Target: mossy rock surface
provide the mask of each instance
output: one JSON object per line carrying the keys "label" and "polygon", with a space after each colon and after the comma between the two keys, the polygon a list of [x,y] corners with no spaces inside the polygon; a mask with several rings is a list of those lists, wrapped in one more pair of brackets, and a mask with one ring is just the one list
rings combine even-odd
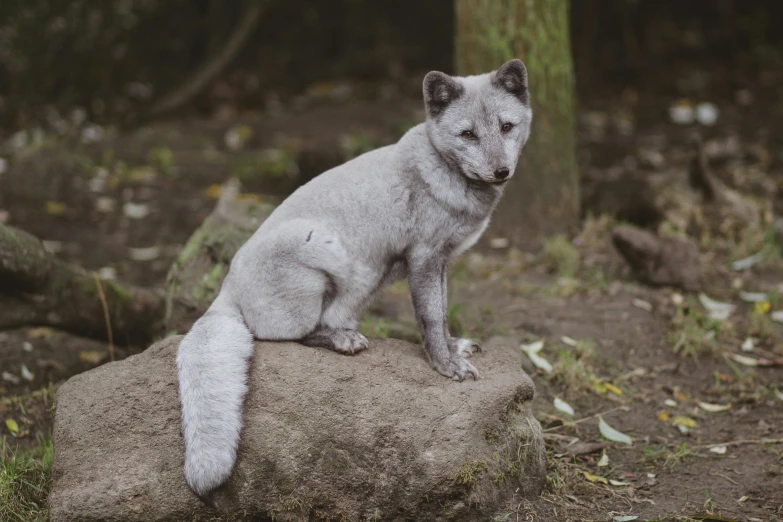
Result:
{"label": "mossy rock surface", "polygon": [[170,269],[166,281],[166,331],[174,333],[186,333],[195,320],[205,312],[216,296],[228,271],[233,256],[274,209],[274,205],[253,200],[247,200],[240,197],[221,200],[216,209],[191,236]]}
{"label": "mossy rock surface", "polygon": [[76,376],[59,388],[56,402],[54,484],[50,498],[52,522],[89,521],[275,520],[280,521],[486,521],[509,512],[523,500],[539,493],[545,481],[543,435],[530,407],[535,388],[521,368],[521,353],[513,346],[497,346],[473,357],[483,376],[478,381],[454,382],[432,371],[420,346],[396,340],[373,341],[369,349],[352,357],[290,343],[257,343],[250,375],[244,426],[237,465],[228,483],[216,493],[216,509],[207,508],[188,488],[184,480],[175,358],[180,337],[171,337],[132,357]]}

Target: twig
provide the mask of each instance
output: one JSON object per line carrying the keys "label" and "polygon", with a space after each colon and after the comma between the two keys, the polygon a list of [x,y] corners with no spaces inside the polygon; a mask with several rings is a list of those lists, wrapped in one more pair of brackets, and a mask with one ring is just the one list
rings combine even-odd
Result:
{"label": "twig", "polygon": [[752,444],[783,444],[783,437],[778,439],[745,439],[725,442],[708,444],[706,445],[696,446],[692,449],[706,449],[714,447],[723,446],[749,445]]}
{"label": "twig", "polygon": [[92,273],[97,287],[99,298],[100,299],[104,314],[104,318],[106,326],[109,345],[109,351],[110,361],[114,361],[114,352],[113,337],[108,307],[104,292],[97,273]]}
{"label": "twig", "polygon": [[580,419],[573,421],[564,421],[564,424],[543,430],[544,433],[550,432],[561,428],[567,426],[578,424],[594,418],[608,414],[618,410],[623,410],[627,411],[628,407],[626,406],[620,406]]}
{"label": "twig", "polygon": [[729,482],[735,485],[739,485],[739,483],[738,482],[723,474],[716,472],[710,474],[713,476],[717,476],[723,478]]}

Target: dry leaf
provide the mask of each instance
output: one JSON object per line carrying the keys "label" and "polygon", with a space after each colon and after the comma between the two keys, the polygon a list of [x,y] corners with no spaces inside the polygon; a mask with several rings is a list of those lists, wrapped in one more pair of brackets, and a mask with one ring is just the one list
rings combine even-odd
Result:
{"label": "dry leaf", "polygon": [[235,151],[241,149],[252,136],[253,132],[252,128],[247,125],[237,125],[226,132],[224,139],[226,146],[231,150]]}
{"label": "dry leaf", "polygon": [[763,259],[763,252],[759,252],[744,259],[741,259],[731,263],[732,270],[739,271],[747,269],[751,267],[759,262]]}
{"label": "dry leaf", "polygon": [[544,341],[538,341],[533,343],[520,345],[520,347],[527,355],[533,364],[538,368],[549,374],[551,374],[553,370],[552,364],[544,358],[538,355],[544,345]]}
{"label": "dry leaf", "polygon": [[658,420],[662,422],[667,422],[670,420],[670,416],[668,412],[664,411],[660,411],[657,416]]}
{"label": "dry leaf", "polygon": [[559,398],[554,398],[554,406],[557,410],[567,414],[573,416],[575,413],[572,407],[567,403]]}
{"label": "dry leaf", "polygon": [[754,303],[763,302],[768,300],[768,294],[761,292],[748,292],[742,291],[738,294],[742,300],[746,302],[750,302]]}
{"label": "dry leaf", "polygon": [[52,328],[46,327],[38,327],[30,330],[27,334],[28,338],[33,339],[45,339],[50,338],[56,335],[56,332]]}
{"label": "dry leaf", "polygon": [[685,416],[676,416],[672,418],[672,423],[678,426],[681,426],[690,429],[697,428],[697,422],[693,419],[689,417]]}
{"label": "dry leaf", "polygon": [[720,445],[718,446],[714,446],[709,449],[709,451],[717,454],[722,455],[726,453],[728,448],[724,445]]}
{"label": "dry leaf", "polygon": [[616,442],[630,445],[633,444],[633,439],[627,435],[615,429],[609,425],[604,421],[602,417],[599,417],[599,429],[602,435],[607,439]]}
{"label": "dry leaf", "polygon": [[759,365],[757,360],[753,358],[733,353],[729,356],[735,361],[746,366],[751,366],[751,367]]}
{"label": "dry leaf", "polygon": [[208,198],[218,200],[222,192],[222,185],[214,184],[210,186],[204,191],[204,195]]}
{"label": "dry leaf", "polygon": [[104,359],[106,355],[104,352],[92,351],[80,351],[79,354],[79,359],[83,362],[89,364],[97,365]]}
{"label": "dry leaf", "polygon": [[240,193],[235,196],[235,201],[242,202],[251,202],[260,203],[262,200],[262,195],[255,193]]}
{"label": "dry leaf", "polygon": [[726,319],[729,317],[736,307],[732,304],[717,301],[709,297],[703,293],[699,293],[699,300],[703,307],[708,311],[708,315],[711,319],[721,321]]}
{"label": "dry leaf", "polygon": [[609,479],[609,483],[614,486],[619,487],[631,486],[631,483],[614,480]]}
{"label": "dry leaf", "polygon": [[604,382],[603,384],[606,388],[608,390],[617,395],[623,395],[623,394],[622,390],[618,387],[608,382]]}
{"label": "dry leaf", "polygon": [[583,474],[587,480],[593,483],[597,483],[608,484],[608,480],[603,477],[591,474],[587,472],[583,472]]}
{"label": "dry leaf", "polygon": [[123,206],[123,212],[125,216],[131,219],[142,219],[149,215],[150,211],[149,205],[142,203],[126,202]]}
{"label": "dry leaf", "polygon": [[490,241],[490,248],[497,249],[504,249],[509,247],[510,243],[508,238],[497,237],[499,238],[492,238]]}
{"label": "dry leaf", "polygon": [[17,422],[13,419],[9,418],[5,420],[5,424],[9,430],[10,431],[15,434],[18,433],[19,429]]}
{"label": "dry leaf", "polygon": [[2,379],[5,381],[10,382],[13,384],[18,384],[20,383],[20,379],[16,376],[10,373],[10,372],[6,371],[2,372]]}
{"label": "dry leaf", "polygon": [[707,403],[705,402],[699,402],[698,405],[704,410],[712,413],[728,411],[731,407],[731,404],[724,405]]}
{"label": "dry leaf", "polygon": [[609,465],[609,458],[605,451],[604,451],[601,458],[600,459],[597,464],[597,467],[605,467]]}
{"label": "dry leaf", "polygon": [[569,346],[575,347],[579,345],[577,340],[567,336],[561,336],[561,341],[565,344]]}
{"label": "dry leaf", "polygon": [[764,301],[755,302],[754,309],[754,313],[758,315],[764,315],[768,313],[771,307],[771,305],[769,301],[764,300]]}
{"label": "dry leaf", "polygon": [[28,381],[32,381],[34,378],[34,376],[27,367],[23,364],[21,367],[21,374],[22,378]]}
{"label": "dry leaf", "polygon": [[646,301],[636,298],[638,299],[634,299],[632,303],[634,307],[641,309],[648,312],[651,312],[653,308],[652,304]]}
{"label": "dry leaf", "polygon": [[64,214],[67,210],[67,206],[63,203],[55,201],[47,201],[45,204],[45,210],[47,214],[54,216],[60,216]]}
{"label": "dry leaf", "polygon": [[99,197],[95,202],[95,206],[97,211],[103,213],[110,213],[115,211],[117,201],[113,198],[103,196],[105,197]]}
{"label": "dry leaf", "polygon": [[135,248],[128,248],[128,254],[130,259],[134,261],[151,261],[159,257],[161,251],[159,246],[151,246],[153,247]]}

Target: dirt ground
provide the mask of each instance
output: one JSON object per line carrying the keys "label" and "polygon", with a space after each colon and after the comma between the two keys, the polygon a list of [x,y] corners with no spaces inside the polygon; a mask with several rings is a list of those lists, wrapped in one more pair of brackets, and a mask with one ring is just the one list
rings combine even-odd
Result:
{"label": "dirt ground", "polygon": [[[499,515],[496,520],[586,521],[591,520],[686,520],[771,521],[783,519],[783,326],[772,320],[769,312],[783,308],[783,266],[777,253],[745,271],[730,270],[729,262],[754,253],[772,240],[768,235],[739,234],[726,241],[702,240],[702,261],[707,268],[703,294],[737,305],[731,316],[717,324],[708,321],[696,295],[672,288],[651,288],[638,283],[610,243],[611,218],[587,217],[581,234],[573,241],[552,239],[538,255],[505,250],[468,253],[450,271],[450,327],[482,342],[486,351],[499,343],[525,344],[544,340],[540,354],[553,365],[551,374],[523,360],[537,387],[536,407],[548,440],[549,484],[541,499]],[[361,152],[392,141],[422,116],[417,100],[347,101],[313,98],[278,114],[242,114],[225,118],[168,121],[85,145],[74,135],[29,145],[14,168],[24,176],[0,178],[0,219],[39,236],[63,258],[132,284],[160,287],[180,247],[215,205],[216,185],[235,174],[253,197],[276,200],[306,179]],[[688,136],[693,127],[673,124],[666,113],[672,98],[644,98],[627,91],[622,95],[582,102],[579,117],[579,154],[585,192],[592,194],[629,171],[665,179],[686,177],[690,156]],[[51,435],[53,394],[64,379],[107,361],[107,345],[47,329],[30,328],[0,333],[0,369],[7,374],[0,383],[0,419],[14,419],[19,429],[0,426],[3,446],[29,451]],[[783,193],[783,148],[779,140],[783,111],[780,93],[761,79],[752,103],[717,94],[713,101],[722,111],[717,125],[702,129],[704,138],[716,145],[716,174],[730,181],[739,168],[744,175],[737,187]],[[396,336],[417,339],[405,285],[394,285],[369,310],[362,330],[375,337]],[[599,418],[632,438],[633,444],[607,443],[599,431]],[[761,303],[744,303],[740,291],[766,293]],[[743,365],[734,355],[770,361],[769,367]],[[554,407],[557,398],[573,408],[573,416]],[[117,348],[121,358],[146,347]],[[609,204],[600,198],[591,200],[593,210]],[[740,349],[747,338],[754,338],[751,351]],[[474,363],[481,371],[481,354]]]}

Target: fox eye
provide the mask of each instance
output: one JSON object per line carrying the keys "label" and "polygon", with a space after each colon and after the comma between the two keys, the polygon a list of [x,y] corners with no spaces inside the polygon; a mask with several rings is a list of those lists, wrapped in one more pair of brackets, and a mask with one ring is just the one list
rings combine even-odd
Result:
{"label": "fox eye", "polygon": [[501,128],[504,133],[507,132],[508,132],[513,128],[513,124],[507,122],[502,124]]}
{"label": "fox eye", "polygon": [[460,135],[464,138],[469,139],[475,139],[476,135],[470,130],[463,130]]}

